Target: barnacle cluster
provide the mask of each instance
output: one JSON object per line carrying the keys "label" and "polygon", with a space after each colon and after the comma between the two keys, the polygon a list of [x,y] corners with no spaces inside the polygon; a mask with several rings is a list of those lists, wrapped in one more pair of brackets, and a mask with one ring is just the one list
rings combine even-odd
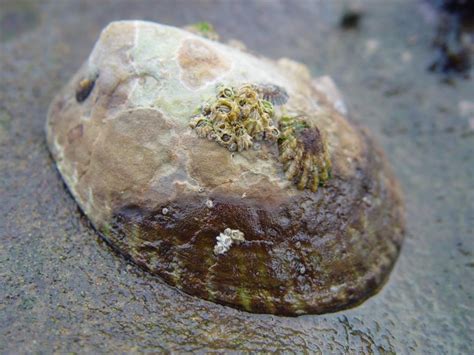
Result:
{"label": "barnacle cluster", "polygon": [[234,243],[239,244],[245,241],[244,233],[238,230],[227,228],[223,232],[219,234],[216,238],[217,243],[214,247],[214,253],[217,255],[226,253]]}
{"label": "barnacle cluster", "polygon": [[[325,138],[317,127],[309,124],[303,115],[285,115],[276,117],[273,105],[283,105],[288,98],[285,90],[275,85],[269,84],[245,84],[237,88],[226,86],[219,87],[216,97],[213,102],[207,102],[201,106],[198,114],[191,119],[190,126],[195,130],[199,137],[213,140],[230,151],[243,151],[252,147],[258,149],[259,141],[278,142],[279,154],[279,159],[283,166],[287,178],[295,183],[298,189],[302,190],[308,188],[314,192],[330,178],[331,165]],[[278,127],[273,123],[278,120]]]}
{"label": "barnacle cluster", "polygon": [[226,86],[222,86],[218,88],[218,92],[213,102],[202,105],[199,113],[191,119],[190,125],[197,133],[199,137],[206,137],[211,140],[215,140],[219,144],[231,151],[241,151],[246,150],[252,147],[255,149],[259,148],[259,141],[267,141],[274,142],[278,139],[280,132],[273,122],[274,116],[274,108],[272,103],[264,99],[262,91],[257,85],[245,84],[237,88]]}
{"label": "barnacle cluster", "polygon": [[325,138],[317,127],[309,125],[305,119],[297,116],[284,116],[279,120],[279,125],[281,132],[280,138],[278,139],[279,157],[284,166],[284,170],[287,178],[295,183],[298,189],[302,190],[308,188],[314,192],[330,178],[331,170],[331,164]]}

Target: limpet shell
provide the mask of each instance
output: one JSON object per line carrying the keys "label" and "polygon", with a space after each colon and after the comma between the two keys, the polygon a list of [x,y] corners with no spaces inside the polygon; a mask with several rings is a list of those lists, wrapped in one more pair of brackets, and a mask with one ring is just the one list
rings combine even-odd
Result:
{"label": "limpet shell", "polygon": [[[191,295],[248,311],[288,315],[331,312],[357,304],[376,292],[387,278],[400,250],[404,231],[403,208],[400,190],[381,150],[365,131],[347,120],[330,78],[311,78],[305,66],[285,58],[274,62],[176,28],[142,21],[113,22],[104,29],[89,58],[54,99],[50,107],[46,127],[48,145],[57,166],[72,195],[98,232],[117,250],[170,284]],[[228,149],[212,140],[202,138],[189,126],[191,118],[210,109],[206,102],[212,101],[221,86],[237,88],[244,84],[266,85],[268,97],[273,99],[276,120],[284,115],[304,116],[310,126],[320,131],[310,139],[324,139],[324,159],[332,171],[322,187],[300,189],[286,176],[277,141],[259,140],[259,149]],[[318,159],[305,162],[307,171],[313,172],[311,164],[320,164]]]}

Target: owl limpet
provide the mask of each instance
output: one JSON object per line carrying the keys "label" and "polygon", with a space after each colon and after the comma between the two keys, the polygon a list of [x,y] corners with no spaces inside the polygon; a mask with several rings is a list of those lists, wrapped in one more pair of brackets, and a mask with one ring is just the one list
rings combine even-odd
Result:
{"label": "owl limpet", "polygon": [[177,28],[141,21],[112,22],[104,29],[89,58],[55,98],[50,107],[46,127],[48,145],[63,179],[77,202],[97,230],[114,248],[138,264],[186,293],[251,312],[291,315],[332,312],[359,303],[376,292],[385,281],[399,253],[404,231],[403,207],[400,190],[382,152],[366,132],[347,120],[345,106],[334,84],[328,77],[312,78],[306,66],[288,59],[269,60]]}

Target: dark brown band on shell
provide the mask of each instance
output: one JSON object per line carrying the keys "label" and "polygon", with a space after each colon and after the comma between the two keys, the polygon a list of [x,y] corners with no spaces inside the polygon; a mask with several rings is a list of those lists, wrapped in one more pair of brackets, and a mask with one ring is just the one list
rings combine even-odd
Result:
{"label": "dark brown band on shell", "polygon": [[[331,312],[359,303],[377,291],[385,280],[396,259],[403,235],[403,219],[399,191],[378,150],[370,142],[356,175],[348,181],[337,177],[331,179],[326,188],[314,193],[307,190],[282,205],[264,207],[257,202],[217,195],[212,197],[214,207],[210,209],[198,195],[184,196],[152,210],[145,210],[136,206],[122,206],[115,209],[114,219],[109,226],[99,228],[106,239],[141,266],[160,276],[167,282],[189,293],[209,300],[254,312],[288,315]],[[232,248],[224,255],[214,255],[213,250],[216,236],[226,228],[238,229],[244,233],[246,241]]]}

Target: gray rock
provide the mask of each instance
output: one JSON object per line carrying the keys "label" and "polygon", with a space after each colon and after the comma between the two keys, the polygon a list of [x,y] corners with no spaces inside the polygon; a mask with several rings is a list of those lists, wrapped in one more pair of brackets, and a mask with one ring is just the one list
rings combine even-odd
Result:
{"label": "gray rock", "polygon": [[[37,5],[40,20],[32,32],[24,32],[32,25],[19,23],[9,32],[16,35],[0,45],[1,80],[0,95],[0,227],[0,348],[3,352],[53,352],[222,351],[286,351],[324,353],[469,353],[474,339],[468,325],[473,323],[472,300],[472,254],[474,182],[473,137],[468,118],[458,114],[457,104],[474,98],[473,81],[459,80],[454,86],[441,84],[437,78],[424,70],[432,59],[431,41],[436,29],[424,23],[418,12],[418,3],[409,0],[389,2],[367,1],[359,32],[342,33],[337,29],[344,2],[275,2],[247,1],[245,7],[236,1],[86,1],[28,1]],[[370,127],[384,148],[400,180],[406,196],[408,233],[399,261],[382,291],[358,307],[332,314],[291,318],[250,314],[188,296],[170,287],[116,255],[96,235],[78,209],[55,169],[44,139],[44,120],[52,98],[87,57],[101,29],[112,20],[133,17],[177,25],[206,20],[214,24],[224,39],[237,38],[246,43],[250,50],[272,57],[290,56],[306,63],[315,75],[330,74],[345,94],[345,100],[354,120]],[[365,50],[373,43],[378,43],[378,51],[369,55]],[[14,0],[15,5],[27,2]]]}

